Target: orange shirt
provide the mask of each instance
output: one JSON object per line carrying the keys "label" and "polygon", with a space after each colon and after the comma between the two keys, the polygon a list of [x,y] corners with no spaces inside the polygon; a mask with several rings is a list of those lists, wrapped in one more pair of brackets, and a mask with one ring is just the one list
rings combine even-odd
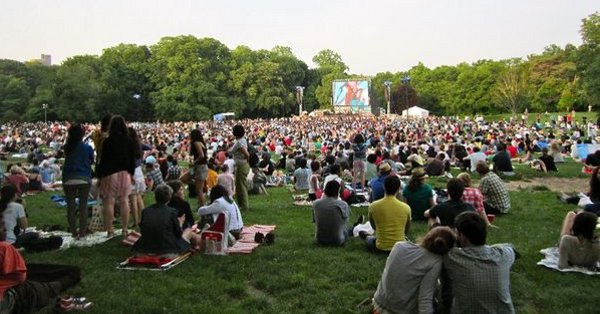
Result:
{"label": "orange shirt", "polygon": [[26,277],[26,266],[24,260],[14,246],[5,241],[0,241],[0,301],[4,296],[5,291],[25,281]]}

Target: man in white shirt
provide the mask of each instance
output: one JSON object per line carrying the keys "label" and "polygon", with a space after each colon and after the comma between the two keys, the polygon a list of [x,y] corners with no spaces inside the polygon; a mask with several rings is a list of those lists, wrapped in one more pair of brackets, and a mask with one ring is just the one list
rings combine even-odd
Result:
{"label": "man in white shirt", "polygon": [[475,173],[476,169],[476,165],[481,161],[486,162],[486,156],[485,154],[481,152],[479,147],[475,146],[473,149],[473,153],[472,153],[464,158],[463,160],[468,160],[470,163],[470,171]]}

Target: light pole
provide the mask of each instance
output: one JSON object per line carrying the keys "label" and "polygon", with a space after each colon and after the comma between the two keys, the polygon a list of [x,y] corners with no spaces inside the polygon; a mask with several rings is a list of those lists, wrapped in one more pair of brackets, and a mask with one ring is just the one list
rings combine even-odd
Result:
{"label": "light pole", "polygon": [[391,86],[392,82],[388,80],[387,79],[384,83],[385,89],[385,96],[387,103],[387,112],[386,112],[389,116],[391,113],[391,92],[390,94]]}
{"label": "light pole", "polygon": [[402,78],[402,82],[405,86],[405,92],[404,94],[405,98],[405,102],[406,108],[408,111],[408,86],[410,82],[411,79],[409,75],[407,75]]}
{"label": "light pole", "polygon": [[303,93],[304,87],[302,86],[296,86],[296,96],[299,107],[299,116],[303,115],[302,114],[303,108]]}
{"label": "light pole", "polygon": [[137,94],[133,94],[133,99],[135,99],[137,103],[136,108],[136,116],[137,122],[140,122],[140,107],[139,109],[140,104],[139,100],[141,99],[141,95],[136,93]]}
{"label": "light pole", "polygon": [[43,103],[42,106],[43,111],[44,109],[44,121],[46,125],[47,123],[47,113],[48,105],[47,103]]}

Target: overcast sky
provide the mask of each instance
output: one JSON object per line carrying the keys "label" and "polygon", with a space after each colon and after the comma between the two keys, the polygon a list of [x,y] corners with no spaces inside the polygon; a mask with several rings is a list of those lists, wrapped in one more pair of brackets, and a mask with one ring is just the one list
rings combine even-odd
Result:
{"label": "overcast sky", "polygon": [[162,37],[192,34],[197,37],[213,37],[232,49],[239,45],[246,45],[254,49],[269,49],[277,45],[290,46],[298,58],[313,66],[311,59],[320,50],[329,48],[339,53],[350,68],[351,73],[373,75],[378,72],[406,70],[420,61],[429,67],[475,61],[481,59],[501,59],[524,56],[542,51],[544,47],[554,43],[563,46],[568,43],[579,45],[581,41],[579,31],[582,19],[600,9],[599,0],[396,0],[308,0],[298,1],[276,0],[171,0],[167,1],[147,0],[56,0],[0,0],[0,57],[22,61],[37,58],[43,53],[52,55],[54,65],[71,56],[85,54],[101,54],[102,49],[122,43],[153,45]]}

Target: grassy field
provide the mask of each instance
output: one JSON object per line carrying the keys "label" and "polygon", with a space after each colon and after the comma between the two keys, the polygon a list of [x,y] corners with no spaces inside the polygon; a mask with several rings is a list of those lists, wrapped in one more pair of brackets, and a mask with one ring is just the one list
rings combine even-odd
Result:
{"label": "grassy field", "polygon": [[[317,247],[313,241],[313,226],[309,207],[292,207],[290,191],[283,188],[273,188],[268,196],[250,197],[251,210],[243,213],[245,224],[276,224],[276,243],[272,246],[262,245],[250,255],[210,256],[197,255],[167,272],[117,271],[114,267],[132,253],[118,239],[90,248],[73,248],[63,251],[24,254],[27,261],[72,264],[83,269],[83,282],[68,293],[87,296],[94,304],[89,313],[369,313],[366,307],[356,307],[361,301],[373,295],[385,263],[385,257],[367,253],[360,239],[353,239],[342,248]],[[512,242],[522,256],[516,262],[511,271],[512,296],[518,313],[596,313],[600,302],[595,291],[600,291],[600,279],[576,273],[561,273],[535,265],[541,259],[540,249],[556,245],[562,219],[571,206],[559,203],[555,193],[542,187],[511,192],[513,208],[511,213],[496,220],[499,229],[490,229],[489,243]],[[30,225],[59,224],[66,226],[65,209],[57,207],[49,200],[50,192],[27,197]],[[558,176],[578,176],[580,167],[572,162],[562,166]],[[414,223],[410,235],[413,240],[424,234],[427,226],[423,223]],[[519,166],[520,179],[529,180],[541,174]],[[353,208],[352,221],[366,212],[366,208]],[[430,179],[435,186],[443,186],[446,179]]]}

